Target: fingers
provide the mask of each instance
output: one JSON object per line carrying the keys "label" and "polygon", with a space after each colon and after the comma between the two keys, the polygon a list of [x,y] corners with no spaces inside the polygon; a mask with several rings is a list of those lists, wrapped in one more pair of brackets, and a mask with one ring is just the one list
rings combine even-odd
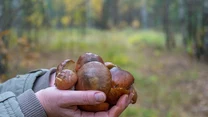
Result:
{"label": "fingers", "polygon": [[73,114],[73,117],[107,117],[106,111],[105,113],[100,115],[101,116],[96,116],[94,112],[88,112],[82,111],[78,109],[76,111],[72,111],[67,109],[62,109],[62,113],[64,113],[63,116],[64,117],[71,117]]}
{"label": "fingers", "polygon": [[123,95],[119,100],[116,105],[111,108],[109,112],[109,116],[112,117],[110,116],[114,117],[118,117],[123,111],[126,107],[126,104],[128,100],[128,95]]}
{"label": "fingers", "polygon": [[109,111],[109,117],[118,117],[126,108],[131,102],[132,97],[133,99],[134,94],[133,93],[129,93],[131,94],[129,95],[126,94],[121,97],[120,98],[115,106],[112,107]]}
{"label": "fingers", "polygon": [[[56,115],[54,114],[63,115],[73,115],[74,117],[79,116],[84,116],[86,115],[90,117],[97,116],[101,116],[118,117],[125,109],[130,103],[133,96],[133,92],[129,95],[126,94],[126,95],[121,96],[116,105],[112,107],[109,111],[98,112],[96,113],[86,112],[80,111],[77,107],[77,105],[92,105],[99,104],[105,101],[106,100],[106,96],[103,92],[97,91],[83,91],[63,90],[58,90],[58,89],[54,87],[50,87],[41,91],[38,92],[40,93],[36,93],[37,95],[37,97],[42,97],[42,98],[38,98],[46,111],[48,113],[51,115]],[[41,100],[43,97],[43,101],[41,101]]]}
{"label": "fingers", "polygon": [[101,103],[105,101],[106,100],[106,96],[103,92],[97,91],[73,91],[67,90],[69,91],[61,91],[61,96],[59,102],[63,108],[64,107],[65,107],[73,105],[92,105]]}

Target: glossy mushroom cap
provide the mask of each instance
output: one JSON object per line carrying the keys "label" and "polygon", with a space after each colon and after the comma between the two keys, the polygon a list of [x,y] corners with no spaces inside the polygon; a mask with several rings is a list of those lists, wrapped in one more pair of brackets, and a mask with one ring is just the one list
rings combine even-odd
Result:
{"label": "glossy mushroom cap", "polygon": [[74,85],[77,81],[77,77],[76,73],[71,70],[65,69],[63,70],[56,75],[55,81],[55,85],[58,89],[63,90],[71,89],[73,87],[73,83]]}
{"label": "glossy mushroom cap", "polygon": [[[97,90],[102,91],[107,95],[109,92],[111,88],[111,81],[112,83],[111,75],[109,70],[105,65],[101,63],[96,61],[92,61],[85,64],[77,71],[78,81],[75,87],[75,90]],[[93,105],[80,105],[79,108],[84,110],[87,111],[94,111],[92,112],[104,111],[108,110],[109,106],[109,104],[107,103],[101,103],[103,104]]]}
{"label": "glossy mushroom cap", "polygon": [[111,89],[108,95],[107,96],[107,101],[111,106],[116,104],[118,100],[121,96],[125,94],[130,94],[128,93],[133,92],[133,88],[131,92],[131,90],[129,90],[134,81],[134,77],[128,72],[118,67],[114,67],[110,69],[110,71],[112,76],[112,80]]}
{"label": "glossy mushroom cap", "polygon": [[114,67],[111,69],[110,70],[112,77],[113,85],[112,83],[113,87],[112,88],[120,87],[122,88],[129,89],[130,87],[134,82],[134,77],[127,71],[120,69],[122,68],[116,67]]}
{"label": "glossy mushroom cap", "polygon": [[74,71],[75,62],[73,60],[69,59],[68,59],[66,60],[65,60],[58,65],[57,67],[55,81],[55,85],[58,89],[62,90],[66,90],[72,88],[73,84],[75,84],[77,81],[77,76],[75,72]]}
{"label": "glossy mushroom cap", "polygon": [[75,87],[76,90],[98,90],[103,91],[106,95],[110,91],[111,85],[111,81],[112,81],[110,72],[107,67],[103,64],[99,62],[95,61],[91,62],[89,62],[85,64],[77,71],[78,81]]}
{"label": "glossy mushroom cap", "polygon": [[104,62],[102,58],[98,55],[91,53],[86,53],[82,55],[78,58],[75,68],[75,70],[78,71],[78,69],[79,69],[86,63],[93,61],[97,61],[102,63],[103,65],[104,63]]}

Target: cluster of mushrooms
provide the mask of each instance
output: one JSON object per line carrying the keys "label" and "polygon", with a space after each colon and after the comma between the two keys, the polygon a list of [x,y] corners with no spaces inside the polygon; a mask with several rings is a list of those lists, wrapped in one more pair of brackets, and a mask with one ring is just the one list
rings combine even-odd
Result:
{"label": "cluster of mushrooms", "polygon": [[[105,102],[100,104],[94,105],[82,105],[78,106],[80,110],[95,112],[101,111],[105,111],[117,103],[118,99],[124,94],[128,94],[133,93],[134,95],[131,102],[132,104],[136,103],[137,97],[137,93],[133,86],[134,81],[134,77],[129,72],[124,70],[110,62],[104,62],[102,58],[98,55],[91,53],[85,53],[79,57],[76,63],[72,60],[68,59],[59,64],[56,71],[55,85],[58,89],[63,90],[67,90],[71,89],[76,90],[98,90],[103,92],[106,94],[107,98]],[[71,86],[75,83],[74,87]]]}

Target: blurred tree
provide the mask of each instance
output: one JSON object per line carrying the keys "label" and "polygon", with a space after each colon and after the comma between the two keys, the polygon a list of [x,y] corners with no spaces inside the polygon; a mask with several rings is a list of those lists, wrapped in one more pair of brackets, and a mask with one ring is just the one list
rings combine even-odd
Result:
{"label": "blurred tree", "polygon": [[146,0],[142,0],[141,13],[141,15],[142,19],[141,17],[142,22],[142,26],[144,29],[148,28],[148,17],[146,3],[147,5],[146,1],[147,2]]}
{"label": "blurred tree", "polygon": [[109,28],[108,25],[108,21],[110,16],[109,15],[109,10],[108,6],[110,6],[111,0],[105,0],[103,1],[102,14],[101,19],[99,23],[99,24],[102,29],[106,29]]}
{"label": "blurred tree", "polygon": [[[26,36],[26,37],[31,45],[32,46],[34,42],[36,46],[37,44],[38,46],[38,41],[36,32],[41,28],[48,27],[50,24],[48,20],[49,20],[46,14],[45,6],[44,6],[46,3],[46,1],[38,0],[21,0],[21,8],[22,12],[21,16],[22,21],[21,25],[22,28],[18,30],[22,30],[19,35],[20,35],[20,37]],[[35,47],[31,47],[32,49]]]}
{"label": "blurred tree", "polygon": [[86,26],[88,27],[92,27],[92,11],[91,8],[92,10],[91,6],[92,8],[91,0],[86,0]]}
{"label": "blurred tree", "polygon": [[185,9],[185,5],[184,0],[178,0],[179,6],[179,20],[181,27],[180,25],[181,29],[182,30],[180,30],[182,34],[183,42],[183,43],[186,48],[188,40],[187,37],[186,24],[187,24],[185,20],[186,20],[185,17],[186,19]]}
{"label": "blurred tree", "polygon": [[132,26],[136,21],[139,25],[140,23],[140,19],[142,16],[141,17],[140,12],[141,0],[137,1],[139,0],[119,0],[118,5],[118,9],[119,13],[118,14],[120,25],[126,25],[126,27],[128,26]]}
{"label": "blurred tree", "polygon": [[15,13],[13,8],[12,6],[12,2],[14,1],[10,0],[0,0],[0,78],[7,73],[8,67],[8,59],[7,54],[9,53],[7,53],[9,46],[9,41],[7,37],[6,39],[6,36],[8,33],[12,25],[12,22],[14,17],[14,13]]}
{"label": "blurred tree", "polygon": [[202,23],[202,33],[203,31],[201,38],[203,45],[202,44],[203,48],[203,55],[204,53],[207,59],[208,57],[208,1],[207,0],[203,0],[203,8]]}
{"label": "blurred tree", "polygon": [[171,30],[171,25],[170,14],[169,10],[171,2],[171,0],[165,0],[164,3],[164,13],[163,18],[164,22],[163,27],[164,25],[164,30],[166,37],[166,46],[169,50],[175,47],[175,42],[174,37]]}
{"label": "blurred tree", "polygon": [[92,15],[91,13],[92,17],[92,20],[94,21],[91,21],[95,23],[93,25],[96,27],[100,27],[98,26],[102,17],[102,11],[103,7],[102,9],[103,5],[103,0],[89,0],[91,1],[91,5],[92,13],[91,11]]}
{"label": "blurred tree", "polygon": [[44,6],[44,1],[40,0],[21,0],[22,6],[22,12],[23,22],[22,26],[24,30],[25,29],[29,34],[31,31],[32,30],[37,30],[44,27],[45,26],[49,26],[49,25],[46,13]]}
{"label": "blurred tree", "polygon": [[[159,27],[161,29],[163,22],[162,24],[163,19],[162,21],[163,17],[162,18],[163,14],[163,11],[164,7],[162,7],[164,0],[155,0],[152,4],[152,10],[151,15],[148,16],[152,17],[148,19],[152,19],[153,26],[154,28],[158,28]],[[149,20],[150,22],[152,21],[150,20]]]}
{"label": "blurred tree", "polygon": [[186,38],[187,38],[189,45],[190,43],[192,47],[193,45],[193,48],[194,52],[193,52],[195,56],[199,59],[201,55],[203,52],[203,50],[201,38],[200,34],[202,31],[202,24],[201,26],[202,21],[201,17],[203,9],[203,0],[196,0],[198,1],[192,0],[186,0],[184,1],[186,6],[185,5],[186,9],[187,17],[186,21],[187,23],[186,29],[188,34]]}
{"label": "blurred tree", "polygon": [[118,25],[119,18],[118,9],[119,11],[118,6],[118,4],[119,0],[111,0],[110,6],[109,6],[110,8],[110,12],[112,20],[112,24],[114,27]]}
{"label": "blurred tree", "polygon": [[55,23],[57,27],[61,28],[65,27],[65,28],[70,26],[81,27],[85,27],[87,12],[86,14],[88,7],[87,9],[87,5],[89,1],[81,0],[71,1],[73,0],[67,0],[59,1],[53,0],[54,3],[52,7],[54,15],[52,16],[50,16],[52,20],[53,18],[53,24]]}

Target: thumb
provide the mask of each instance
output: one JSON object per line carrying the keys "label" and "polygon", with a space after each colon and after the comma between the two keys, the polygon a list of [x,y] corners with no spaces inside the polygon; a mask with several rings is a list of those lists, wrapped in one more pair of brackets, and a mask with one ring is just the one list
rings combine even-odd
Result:
{"label": "thumb", "polygon": [[92,105],[99,104],[105,101],[106,100],[106,96],[105,93],[104,93],[100,91],[91,91],[93,90],[87,91],[76,91],[68,90],[66,91],[61,91],[61,100],[59,100],[61,105],[62,106],[67,107],[65,106],[78,105]]}

